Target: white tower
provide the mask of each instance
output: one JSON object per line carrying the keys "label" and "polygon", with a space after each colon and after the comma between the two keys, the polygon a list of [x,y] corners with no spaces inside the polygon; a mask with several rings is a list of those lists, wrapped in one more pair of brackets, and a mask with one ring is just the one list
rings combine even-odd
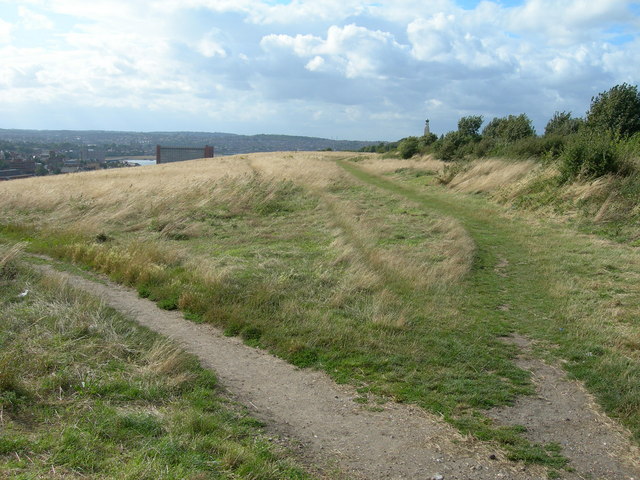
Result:
{"label": "white tower", "polygon": [[424,132],[424,136],[428,136],[430,133],[430,129],[429,120],[427,119],[425,123]]}

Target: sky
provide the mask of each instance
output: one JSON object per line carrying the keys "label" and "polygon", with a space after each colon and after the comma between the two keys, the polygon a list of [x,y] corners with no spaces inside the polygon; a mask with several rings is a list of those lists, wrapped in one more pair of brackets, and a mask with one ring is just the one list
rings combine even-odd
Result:
{"label": "sky", "polygon": [[527,113],[540,134],[555,111],[568,111],[583,117],[593,96],[621,83],[638,84],[640,76],[640,0],[395,0],[0,0],[0,128],[148,131],[196,131],[247,134],[269,133],[358,140],[394,140],[421,133],[427,118],[434,133],[441,134],[456,128],[459,117],[482,114],[486,122],[495,117]]}

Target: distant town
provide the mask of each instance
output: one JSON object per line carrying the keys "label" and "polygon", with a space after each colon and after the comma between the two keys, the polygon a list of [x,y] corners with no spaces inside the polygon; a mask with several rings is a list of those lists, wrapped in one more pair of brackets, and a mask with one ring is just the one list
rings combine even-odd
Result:
{"label": "distant town", "polygon": [[373,145],[379,145],[380,141],[355,141],[281,135],[255,135],[251,136],[222,133],[188,132],[146,132],[83,131],[22,130],[0,129],[0,181],[42,175],[51,175],[112,168],[132,167],[156,159],[160,145],[205,151],[205,146],[214,145],[216,156],[258,152],[303,150],[308,151],[321,150],[354,151]]}

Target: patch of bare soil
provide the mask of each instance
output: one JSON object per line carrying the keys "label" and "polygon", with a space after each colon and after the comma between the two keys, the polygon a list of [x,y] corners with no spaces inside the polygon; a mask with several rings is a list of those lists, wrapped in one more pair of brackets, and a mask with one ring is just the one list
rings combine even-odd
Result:
{"label": "patch of bare soil", "polygon": [[[179,312],[164,311],[148,300],[139,298],[136,292],[103,280],[98,282],[77,276],[56,273],[51,267],[41,267],[45,273],[63,275],[71,285],[102,298],[106,304],[126,314],[139,323],[180,343],[184,349],[196,355],[204,366],[215,371],[221,383],[236,400],[250,408],[255,416],[265,421],[271,431],[299,446],[301,458],[310,465],[329,471],[337,467],[351,477],[366,479],[506,479],[541,479],[547,477],[543,468],[509,462],[489,445],[462,436],[440,418],[415,407],[390,403],[382,406],[382,411],[373,411],[353,400],[359,396],[354,389],[336,384],[324,373],[299,369],[263,351],[246,346],[238,339],[224,337],[220,331],[208,325],[197,324],[184,320]],[[560,371],[551,375],[537,362],[530,359],[529,365],[542,387],[541,396],[546,399],[537,409],[517,406],[492,413],[498,419],[531,425],[532,440],[561,442],[568,456],[575,452],[575,473],[565,473],[564,478],[575,478],[640,479],[639,471],[621,460],[629,455],[630,448],[623,435],[602,417],[589,413],[595,411],[580,389],[560,377]],[[568,407],[554,405],[566,401],[565,397],[582,399]],[[565,436],[569,426],[574,427],[575,435]],[[567,394],[558,393],[568,387]]]}
{"label": "patch of bare soil", "polygon": [[537,395],[518,398],[514,405],[491,410],[487,414],[500,424],[521,425],[527,428],[526,437],[531,441],[545,443],[555,442],[561,445],[563,455],[570,460],[571,465],[582,478],[591,479],[640,479],[640,450],[629,443],[630,434],[617,425],[601,411],[592,397],[579,382],[569,380],[563,370],[533,357],[531,353],[531,342],[526,338],[515,334],[504,341],[517,345],[520,349],[520,353],[515,362],[521,368],[531,372]]}

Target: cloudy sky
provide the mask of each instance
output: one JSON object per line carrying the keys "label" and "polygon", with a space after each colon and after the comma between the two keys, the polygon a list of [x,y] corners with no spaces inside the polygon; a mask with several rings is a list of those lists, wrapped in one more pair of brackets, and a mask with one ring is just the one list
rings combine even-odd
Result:
{"label": "cloudy sky", "polygon": [[244,134],[271,133],[316,136],[340,139],[389,140],[420,134],[426,117],[437,134],[454,129],[460,116],[481,114],[487,119],[510,114],[528,113],[540,133],[555,110],[573,111],[576,116],[584,116],[592,96],[622,82],[640,84],[640,1],[622,0],[369,0],[0,0],[0,128],[218,131]]}

